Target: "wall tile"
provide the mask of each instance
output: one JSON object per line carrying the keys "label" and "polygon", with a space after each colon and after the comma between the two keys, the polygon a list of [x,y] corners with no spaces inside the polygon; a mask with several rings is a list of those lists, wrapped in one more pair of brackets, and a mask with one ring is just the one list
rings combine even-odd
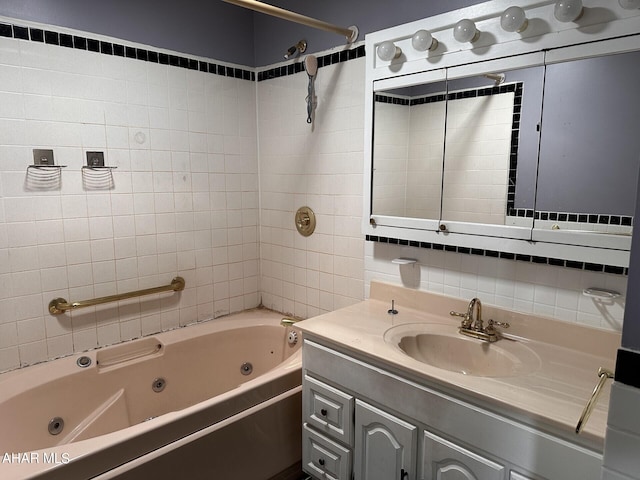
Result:
{"label": "wall tile", "polygon": [[[257,227],[257,194],[256,107],[255,86],[240,88],[239,84],[252,82],[227,78],[222,82],[216,75],[79,50],[2,38],[0,42],[0,70],[3,80],[0,90],[0,146],[4,160],[0,172],[0,284],[7,283],[1,302],[8,302],[4,311],[12,314],[2,323],[4,343],[0,345],[0,371],[178,326],[227,314],[230,308],[249,308],[258,305],[258,266],[241,267],[245,256],[257,265],[257,235],[244,237],[240,228],[232,238],[239,248],[232,256],[241,268],[235,268],[233,288],[217,289],[215,297],[212,289],[197,297],[191,287],[197,265],[209,265],[200,271],[199,283],[214,285],[213,263],[219,269],[228,268],[229,251],[212,248],[212,227],[225,232],[229,225]],[[178,302],[159,299],[74,312],[55,319],[44,313],[51,295],[82,299],[165,283],[176,274],[184,275],[188,283]],[[54,189],[41,192],[23,181],[33,145],[54,148],[57,163],[67,165]],[[112,171],[112,189],[95,191],[80,175],[85,149],[105,150],[107,164],[119,167]],[[242,177],[226,186],[224,166],[234,165],[233,171],[254,175],[243,185]],[[226,222],[227,191],[238,221]],[[227,114],[234,121],[226,128],[224,108],[237,108]],[[225,159],[224,145],[232,146],[233,161]],[[210,196],[215,190],[222,194],[222,203]],[[254,194],[243,198],[245,187]]]}

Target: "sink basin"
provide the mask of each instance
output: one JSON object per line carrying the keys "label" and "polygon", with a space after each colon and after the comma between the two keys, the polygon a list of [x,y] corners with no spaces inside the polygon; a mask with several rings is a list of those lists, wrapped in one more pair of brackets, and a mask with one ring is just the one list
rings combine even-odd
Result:
{"label": "sink basin", "polygon": [[497,342],[491,343],[461,335],[456,326],[447,324],[406,324],[390,328],[385,334],[385,341],[400,349],[403,353],[416,360],[435,367],[467,375],[483,377],[510,377],[530,374],[539,368],[540,360],[536,353],[523,342],[509,338],[503,338]]}

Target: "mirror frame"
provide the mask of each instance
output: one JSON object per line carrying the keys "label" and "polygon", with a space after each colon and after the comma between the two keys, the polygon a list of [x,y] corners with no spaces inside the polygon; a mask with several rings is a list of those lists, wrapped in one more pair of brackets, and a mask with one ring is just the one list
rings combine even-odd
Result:
{"label": "mirror frame", "polygon": [[[616,4],[601,8],[596,0],[584,0],[585,12],[577,23],[559,23],[553,16],[553,1],[520,0],[530,21],[527,30],[519,34],[504,32],[499,25],[499,17],[511,2],[504,0],[495,0],[366,35],[366,64],[364,146],[364,193],[362,231],[369,239],[390,238],[406,244],[437,244],[446,247],[459,247],[592,263],[622,267],[628,267],[631,237],[577,232],[540,231],[534,228],[447,222],[448,231],[438,231],[438,220],[373,215],[371,211],[374,91],[411,86],[430,78],[465,77],[494,71],[511,70],[610,54],[640,50],[640,10],[623,10]],[[475,23],[482,33],[476,42],[463,45],[454,40],[451,27],[461,18],[479,19]],[[436,51],[418,52],[411,48],[411,36],[419,29],[429,30],[439,43]],[[391,62],[380,60],[375,54],[378,43],[391,40],[402,50],[402,54]]]}

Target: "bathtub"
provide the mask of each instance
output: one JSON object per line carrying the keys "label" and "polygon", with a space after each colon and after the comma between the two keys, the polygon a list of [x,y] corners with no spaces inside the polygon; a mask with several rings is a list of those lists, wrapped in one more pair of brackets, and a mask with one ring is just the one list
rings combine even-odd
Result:
{"label": "bathtub", "polygon": [[51,479],[120,478],[249,478],[253,479],[294,478],[299,474],[301,426],[301,341],[293,329],[279,324],[282,315],[263,309],[256,309],[191,326],[5,373],[0,376],[0,478],[44,478]]}

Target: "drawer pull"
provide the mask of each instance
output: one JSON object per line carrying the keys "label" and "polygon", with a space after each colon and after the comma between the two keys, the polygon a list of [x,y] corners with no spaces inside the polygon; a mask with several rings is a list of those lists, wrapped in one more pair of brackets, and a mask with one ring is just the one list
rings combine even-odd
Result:
{"label": "drawer pull", "polygon": [[324,466],[325,464],[325,460],[322,458],[321,457],[318,461],[318,462],[320,466]]}
{"label": "drawer pull", "polygon": [[327,411],[327,410],[323,408],[323,409],[320,410],[320,414],[324,417],[326,417],[328,412]]}
{"label": "drawer pull", "polygon": [[403,469],[401,469],[401,473],[400,480],[403,480],[409,476],[408,472]]}

